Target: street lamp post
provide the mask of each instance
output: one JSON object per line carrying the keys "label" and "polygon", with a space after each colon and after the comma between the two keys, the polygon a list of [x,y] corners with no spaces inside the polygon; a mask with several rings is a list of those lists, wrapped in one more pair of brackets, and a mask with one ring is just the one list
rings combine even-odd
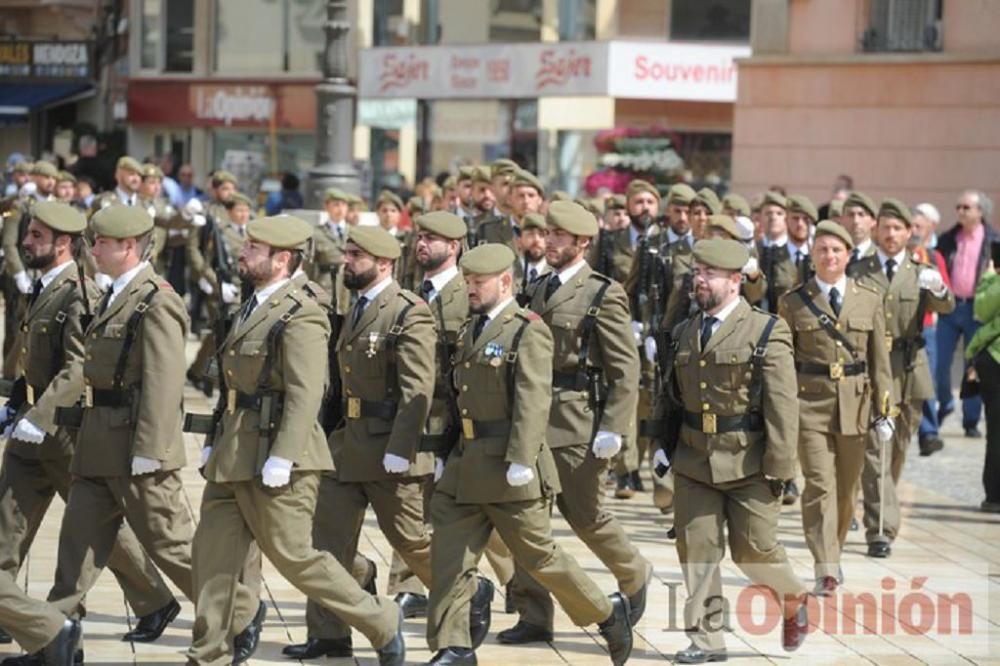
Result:
{"label": "street lamp post", "polygon": [[323,79],[316,87],[317,114],[316,165],[309,172],[307,196],[307,205],[312,208],[322,208],[323,193],[327,188],[336,187],[350,193],[358,193],[360,188],[359,175],[352,162],[353,156],[354,104],[356,96],[356,90],[347,77],[350,24],[347,14],[347,0],[327,0],[327,18],[324,24],[325,46],[322,65],[323,69]]}

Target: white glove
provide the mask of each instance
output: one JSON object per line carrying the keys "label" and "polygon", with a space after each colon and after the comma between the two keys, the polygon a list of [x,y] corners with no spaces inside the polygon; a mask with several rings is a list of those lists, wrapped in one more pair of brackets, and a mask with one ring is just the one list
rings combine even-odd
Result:
{"label": "white glove", "polygon": [[240,295],[240,289],[233,284],[228,282],[223,282],[221,285],[221,293],[223,302],[229,304],[237,302]]}
{"label": "white glove", "polygon": [[275,488],[287,485],[290,481],[290,475],[293,464],[293,461],[276,456],[269,456],[265,462],[262,471],[262,481],[264,485],[271,488]]}
{"label": "white glove", "polygon": [[888,417],[884,417],[877,420],[875,424],[876,433],[880,443],[885,444],[892,441],[894,432],[894,425],[892,419]]}
{"label": "white glove", "polygon": [[757,274],[759,271],[759,267],[758,260],[754,257],[749,257],[742,269],[742,273],[745,275],[750,276]]}
{"label": "white glove", "polygon": [[199,278],[198,283],[199,288],[207,295],[210,295],[214,293],[214,289],[211,283],[205,278]]}
{"label": "white glove", "polygon": [[643,344],[646,358],[651,363],[656,363],[657,359],[657,344],[655,338],[652,336],[647,336]]}
{"label": "white glove", "polygon": [[383,466],[386,472],[390,474],[401,474],[407,472],[410,466],[410,462],[409,460],[390,453],[386,453],[383,458]]}
{"label": "white glove", "polygon": [[443,459],[436,457],[435,462],[434,474],[433,479],[435,483],[439,481],[443,475],[445,463]]}
{"label": "white glove", "polygon": [[207,224],[207,220],[206,216],[199,214],[192,216],[191,221],[192,226],[201,228]]}
{"label": "white glove", "polygon": [[512,462],[509,465],[506,475],[506,479],[508,484],[513,487],[518,487],[526,485],[534,479],[534,472],[531,468]]}
{"label": "white glove", "polygon": [[632,321],[631,324],[633,335],[637,346],[641,344],[642,340],[643,324],[638,321]]}
{"label": "white glove", "polygon": [[109,275],[103,273],[97,272],[94,276],[94,280],[98,287],[103,291],[105,291],[111,287],[114,281]]}
{"label": "white glove", "polygon": [[160,461],[140,456],[134,456],[132,460],[131,469],[132,476],[138,476],[151,473],[161,469],[162,465]]}
{"label": "white glove", "polygon": [[200,463],[199,468],[204,468],[207,464],[212,452],[212,446],[206,446],[201,449],[200,459]]}
{"label": "white glove", "polygon": [[20,187],[20,194],[24,196],[29,196],[34,194],[37,190],[37,184],[33,181],[30,180]]}
{"label": "white glove", "polygon": [[26,271],[20,271],[14,275],[14,280],[19,291],[23,294],[30,294],[33,290],[33,281],[27,273]]}
{"label": "white glove", "polygon": [[931,268],[923,268],[919,274],[918,279],[918,284],[921,289],[925,289],[935,294],[941,294],[945,289],[945,285],[942,276],[938,271]]}
{"label": "white glove", "polygon": [[182,210],[182,213],[185,217],[190,218],[198,214],[201,214],[205,211],[201,200],[192,197],[185,205]]}
{"label": "white glove", "polygon": [[653,466],[654,470],[661,465],[666,468],[670,468],[670,462],[668,457],[662,448],[658,448],[654,451],[653,460]]}
{"label": "white glove", "polygon": [[15,426],[12,434],[12,438],[18,440],[34,444],[41,444],[45,437],[45,432],[27,419],[22,417]]}
{"label": "white glove", "polygon": [[594,439],[592,446],[592,450],[595,456],[600,459],[607,459],[612,457],[618,453],[622,446],[622,437],[620,434],[606,431],[598,431]]}

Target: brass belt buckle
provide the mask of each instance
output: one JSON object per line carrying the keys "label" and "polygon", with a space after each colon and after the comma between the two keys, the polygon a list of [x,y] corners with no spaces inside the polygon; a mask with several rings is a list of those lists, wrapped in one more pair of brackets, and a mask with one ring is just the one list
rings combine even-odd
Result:
{"label": "brass belt buckle", "polygon": [[84,392],[84,407],[88,408],[92,408],[94,406],[93,391],[92,385],[87,384],[89,385],[85,385]]}
{"label": "brass belt buckle", "polygon": [[226,405],[226,409],[229,414],[233,414],[235,412],[237,399],[237,394],[235,389],[227,389]]}
{"label": "brass belt buckle", "polygon": [[470,440],[475,439],[475,433],[474,420],[467,418],[462,418],[462,427],[463,435],[466,440]]}
{"label": "brass belt buckle", "polygon": [[357,397],[349,397],[347,401],[347,417],[351,419],[357,419],[361,417],[361,399]]}
{"label": "brass belt buckle", "polygon": [[844,375],[844,368],[843,363],[839,362],[835,362],[830,365],[829,370],[829,375],[832,380],[841,380]]}
{"label": "brass belt buckle", "polygon": [[26,384],[26,400],[29,405],[35,405],[35,394],[33,386],[29,384]]}
{"label": "brass belt buckle", "polygon": [[717,434],[717,415],[710,413],[702,413],[702,431],[706,434]]}

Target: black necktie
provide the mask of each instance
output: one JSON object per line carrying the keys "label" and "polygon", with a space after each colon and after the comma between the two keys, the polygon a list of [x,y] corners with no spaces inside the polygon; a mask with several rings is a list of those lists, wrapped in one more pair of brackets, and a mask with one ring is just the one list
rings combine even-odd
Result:
{"label": "black necktie", "polygon": [[893,258],[889,258],[885,263],[885,270],[888,281],[891,282],[895,274],[897,262]]}
{"label": "black necktie", "polygon": [[719,320],[712,316],[706,316],[703,320],[701,335],[701,349],[704,350],[712,334],[714,325]]}
{"label": "black necktie", "polygon": [[34,305],[38,298],[42,290],[42,284],[41,279],[36,279],[34,282],[32,292],[30,296],[28,306],[29,308]]}
{"label": "black necktie", "polygon": [[854,249],[851,254],[850,264],[851,263],[858,261],[860,257],[859,251],[858,249]]}
{"label": "black necktie", "polygon": [[795,263],[796,267],[800,267],[804,257],[804,255],[801,250],[797,250],[795,256]]}
{"label": "black necktie", "polygon": [[546,285],[545,296],[545,300],[546,302],[551,299],[551,298],[561,285],[561,282],[558,275],[552,275],[549,279]]}
{"label": "black necktie", "polygon": [[364,296],[358,297],[358,299],[354,307],[354,311],[352,317],[352,327],[356,327],[360,320],[368,302],[368,298]]}
{"label": "black necktie", "polygon": [[256,307],[257,301],[256,296],[251,296],[244,304],[239,320],[239,325],[244,324],[248,319],[250,315]]}
{"label": "black necktie", "polygon": [[828,294],[828,301],[835,315],[839,317],[841,306],[840,294],[836,287],[832,287]]}
{"label": "black necktie", "polygon": [[102,315],[108,307],[110,303],[111,298],[113,294],[113,287],[110,287],[104,295],[98,306],[97,313],[98,316]]}
{"label": "black necktie", "polygon": [[428,302],[430,301],[430,295],[434,290],[433,283],[429,280],[424,280],[421,285],[421,295],[424,300]]}
{"label": "black necktie", "polygon": [[536,268],[531,268],[529,272],[529,279],[532,283],[533,282],[537,279],[538,276],[538,272]]}
{"label": "black necktie", "polygon": [[478,339],[489,319],[487,315],[482,315],[477,318],[474,326],[473,333],[473,343]]}

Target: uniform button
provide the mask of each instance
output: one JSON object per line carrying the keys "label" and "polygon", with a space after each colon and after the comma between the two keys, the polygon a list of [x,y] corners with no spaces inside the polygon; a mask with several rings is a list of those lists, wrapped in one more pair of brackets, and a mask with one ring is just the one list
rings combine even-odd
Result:
{"label": "uniform button", "polygon": [[95,333],[93,333],[91,337],[93,338],[91,339],[95,339],[99,336]]}
{"label": "uniform button", "polygon": [[464,368],[470,368],[471,366],[470,362],[465,362],[464,366],[466,367]]}
{"label": "uniform button", "polygon": [[840,323],[838,322],[835,326],[836,330],[841,330],[842,327]]}
{"label": "uniform button", "polygon": [[892,317],[892,313],[888,313],[887,311],[886,315],[886,319],[891,319]]}
{"label": "uniform button", "polygon": [[843,345],[844,344],[840,341],[836,341],[836,346],[838,347],[842,347]]}
{"label": "uniform button", "polygon": [[705,367],[707,364],[708,363],[704,360],[699,360],[699,366],[701,367]]}
{"label": "uniform button", "polygon": [[463,408],[462,410],[462,414],[464,415],[468,415],[468,410]]}
{"label": "uniform button", "polygon": [[886,296],[886,300],[892,300],[893,298],[894,297],[890,294]]}
{"label": "uniform button", "polygon": [[711,407],[710,406],[708,403],[703,403],[702,406],[703,411],[709,411]]}
{"label": "uniform button", "polygon": [[350,374],[351,372],[351,368],[348,366],[344,368],[345,375],[346,374]]}
{"label": "uniform button", "polygon": [[233,371],[231,370],[227,370],[227,375],[231,377],[233,375]]}
{"label": "uniform button", "polygon": [[700,382],[699,386],[702,390],[703,389],[707,388],[707,383],[705,382]]}
{"label": "uniform button", "polygon": [[235,350],[230,350],[229,353],[230,356],[235,356]]}
{"label": "uniform button", "polygon": [[731,362],[735,363],[737,360],[737,356],[733,355],[731,359]]}
{"label": "uniform button", "polygon": [[27,351],[26,347],[22,347],[21,350],[22,353],[26,353]]}
{"label": "uniform button", "polygon": [[463,385],[461,389],[463,391],[468,391],[468,387],[467,385]]}
{"label": "uniform button", "polygon": [[92,360],[93,358],[93,356],[92,355],[88,353],[86,356],[87,361],[88,360]]}
{"label": "uniform button", "polygon": [[346,348],[347,351],[349,352],[353,350],[353,346],[351,345],[347,345]]}

